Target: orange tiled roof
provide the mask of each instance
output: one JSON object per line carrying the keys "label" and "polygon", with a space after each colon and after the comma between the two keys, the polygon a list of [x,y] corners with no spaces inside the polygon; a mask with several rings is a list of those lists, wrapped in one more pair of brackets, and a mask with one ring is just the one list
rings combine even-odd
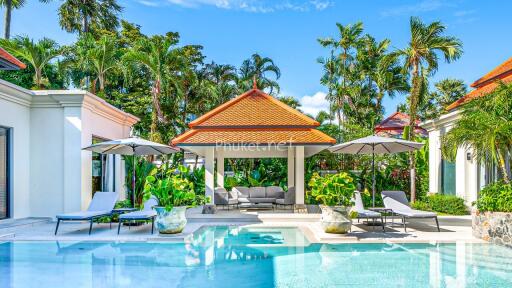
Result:
{"label": "orange tiled roof", "polygon": [[491,82],[497,79],[498,78],[503,78],[507,76],[512,74],[512,57],[507,60],[473,83],[470,86],[476,88],[481,86],[487,82]]}
{"label": "orange tiled roof", "polygon": [[[380,124],[376,125],[374,131],[379,136],[384,136],[391,135],[393,136],[402,135],[404,128],[409,125],[410,121],[409,115],[398,111],[384,119]],[[415,133],[424,136],[428,136],[427,131],[419,126],[420,122],[419,120],[416,120]]]}
{"label": "orange tiled roof", "polygon": [[491,82],[485,85],[471,91],[463,97],[451,104],[445,109],[449,111],[450,111],[471,100],[472,99],[485,95],[491,92],[498,86],[500,81],[506,84],[508,83],[512,83],[512,74],[509,75],[501,79],[497,79],[495,82]]}
{"label": "orange tiled roof", "polygon": [[257,89],[253,89],[223,104],[188,124],[191,129],[171,140],[172,145],[215,145],[238,144],[242,145],[251,144],[263,145],[268,144],[280,145],[285,144],[320,144],[329,145],[337,142],[333,138],[314,128],[321,124],[274,98]]}
{"label": "orange tiled roof", "polygon": [[188,124],[191,127],[208,127],[231,126],[236,127],[245,126],[305,126],[314,127],[319,126],[318,122],[312,119],[271,96],[257,89],[253,89],[221,105]]}
{"label": "orange tiled roof", "polygon": [[0,47],[0,58],[5,61],[18,68],[18,69],[22,69],[26,68],[26,65],[22,62],[13,56],[5,50],[4,49]]}

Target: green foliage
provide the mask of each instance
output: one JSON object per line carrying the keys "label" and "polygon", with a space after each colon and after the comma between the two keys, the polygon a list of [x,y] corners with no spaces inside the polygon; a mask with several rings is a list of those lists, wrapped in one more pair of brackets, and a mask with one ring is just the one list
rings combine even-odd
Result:
{"label": "green foliage", "polygon": [[421,200],[414,202],[412,205],[414,209],[422,210],[431,211],[453,215],[464,215],[468,214],[468,210],[464,203],[463,199],[453,195],[433,194],[425,197]]}
{"label": "green foliage", "polygon": [[478,200],[476,202],[476,206],[478,210],[483,212],[487,211],[492,212],[512,212],[512,184],[508,183],[499,182],[488,185],[480,191]]}
{"label": "green foliage", "polygon": [[48,80],[43,73],[45,66],[50,64],[53,59],[62,54],[62,49],[55,41],[48,38],[43,38],[36,42],[31,38],[18,36],[12,40],[0,39],[0,45],[10,53],[31,65],[34,72],[33,81],[34,85],[37,89],[41,89],[47,86],[50,86]]}
{"label": "green foliage", "polygon": [[[135,186],[135,207],[142,205],[143,193],[145,185],[146,177],[154,175],[158,172],[157,166],[152,163],[148,161],[144,158],[135,156],[136,160],[135,165],[136,169],[135,172],[136,177]],[[125,185],[128,192],[129,198],[131,201],[133,193],[132,181],[133,169],[133,156],[124,156],[126,167]]]}
{"label": "green foliage", "polygon": [[343,172],[336,174],[328,174],[322,177],[318,173],[314,173],[308,184],[310,190],[309,192],[314,199],[323,205],[332,206],[350,206],[353,204],[351,200],[356,189],[352,178],[347,173]]}
{"label": "green foliage", "polygon": [[175,206],[192,206],[196,205],[196,196],[194,192],[193,183],[179,175],[170,175],[162,179],[158,179],[154,176],[149,175],[146,179],[144,190],[144,201],[148,200],[152,196],[157,197],[160,206],[164,207],[168,212]]}
{"label": "green foliage", "polygon": [[500,84],[493,92],[483,97],[476,98],[464,105],[461,117],[456,123],[454,127],[442,138],[442,151],[445,158],[451,160],[455,159],[458,148],[473,149],[474,153],[472,153],[474,159],[480,163],[488,163],[492,161],[498,168],[504,181],[508,183],[511,176],[509,171],[506,166],[506,158],[509,154],[512,148],[512,85]]}

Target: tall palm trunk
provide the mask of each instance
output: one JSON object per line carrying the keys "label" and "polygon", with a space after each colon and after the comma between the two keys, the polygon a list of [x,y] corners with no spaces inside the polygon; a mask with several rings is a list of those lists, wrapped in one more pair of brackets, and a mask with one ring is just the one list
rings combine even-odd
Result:
{"label": "tall palm trunk", "polygon": [[10,36],[11,16],[12,8],[12,0],[6,0],[5,2],[5,6],[4,29],[4,38],[9,40]]}
{"label": "tall palm trunk", "polygon": [[[413,64],[412,79],[412,87],[410,95],[410,107],[409,116],[410,118],[408,138],[409,141],[413,141],[414,137],[415,129],[415,125],[420,94],[421,93],[422,79],[419,72],[419,68],[417,63]],[[410,183],[411,202],[415,202],[416,198],[416,181],[415,158],[415,153],[411,151],[409,154]]]}
{"label": "tall palm trunk", "polygon": [[499,147],[496,147],[497,155],[499,166],[500,169],[503,177],[503,181],[506,183],[510,183],[510,179],[508,175],[508,172],[506,166],[505,158],[502,152]]}

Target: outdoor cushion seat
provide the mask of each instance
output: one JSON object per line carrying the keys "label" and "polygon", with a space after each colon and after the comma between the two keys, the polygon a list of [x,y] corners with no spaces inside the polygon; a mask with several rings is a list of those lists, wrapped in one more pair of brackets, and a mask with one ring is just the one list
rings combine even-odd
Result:
{"label": "outdoor cushion seat", "polygon": [[436,212],[415,210],[410,207],[405,192],[401,191],[382,191],[381,195],[384,203],[385,207],[391,210],[395,214],[402,216],[404,231],[406,231],[406,218],[434,218],[437,228],[438,232],[440,232],[439,224]]}
{"label": "outdoor cushion seat", "polygon": [[265,187],[265,194],[267,198],[284,198],[284,192],[282,188],[278,186],[267,186],[269,187]]}
{"label": "outdoor cushion seat", "polygon": [[402,215],[409,217],[418,218],[430,218],[435,217],[438,215],[434,212],[411,209],[407,211],[393,210],[394,213]]}
{"label": "outdoor cushion seat", "polygon": [[245,198],[249,197],[249,189],[248,187],[238,186],[237,187],[233,187],[232,190],[233,191],[239,196],[237,197],[245,197]]}
{"label": "outdoor cushion seat", "polygon": [[252,203],[274,203],[276,199],[274,198],[248,198],[249,202]]}
{"label": "outdoor cushion seat", "polygon": [[266,196],[265,187],[250,187],[249,190],[249,197],[252,198],[265,198]]}
{"label": "outdoor cushion seat", "polygon": [[143,203],[143,210],[137,211],[132,212],[119,215],[118,235],[119,233],[122,222],[128,221],[139,220],[151,220],[151,234],[153,234],[154,228],[154,221],[157,214],[153,208],[158,205],[158,200],[152,195],[148,200]]}
{"label": "outdoor cushion seat", "polygon": [[63,220],[78,220],[82,219],[83,220],[87,220],[92,217],[106,216],[110,215],[112,210],[108,211],[83,211],[68,213],[56,215],[56,218]]}
{"label": "outdoor cushion seat", "polygon": [[362,200],[361,193],[358,191],[354,191],[354,195],[353,196],[352,201],[354,204],[352,209],[359,214],[357,216],[358,219],[363,218],[371,218],[375,221],[375,218],[380,218],[382,224],[382,228],[385,233],[385,224],[382,218],[382,214],[378,212],[366,209],[365,208]]}
{"label": "outdoor cushion seat", "polygon": [[82,211],[69,213],[65,213],[57,215],[56,214],[57,222],[55,230],[55,235],[57,234],[59,226],[61,221],[90,221],[89,230],[89,234],[91,234],[93,224],[94,220],[106,216],[110,216],[118,198],[118,194],[115,192],[96,192],[93,197],[88,207],[87,211]]}
{"label": "outdoor cushion seat", "polygon": [[283,198],[279,198],[275,200],[276,205],[285,206],[291,206],[293,210],[293,208],[295,204],[295,188],[293,187],[289,187],[287,192],[283,192]]}

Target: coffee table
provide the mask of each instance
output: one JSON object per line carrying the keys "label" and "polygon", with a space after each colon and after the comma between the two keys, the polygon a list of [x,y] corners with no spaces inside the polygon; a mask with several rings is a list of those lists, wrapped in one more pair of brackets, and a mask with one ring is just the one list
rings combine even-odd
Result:
{"label": "coffee table", "polygon": [[274,209],[274,207],[273,203],[243,203],[239,204],[239,209],[252,210],[263,210]]}

